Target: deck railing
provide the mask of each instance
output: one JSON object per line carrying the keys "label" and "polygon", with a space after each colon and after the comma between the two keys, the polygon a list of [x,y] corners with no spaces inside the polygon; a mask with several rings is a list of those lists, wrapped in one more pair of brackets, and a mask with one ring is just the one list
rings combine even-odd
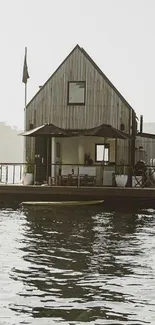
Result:
{"label": "deck railing", "polygon": [[[29,171],[33,171],[33,184],[45,184],[53,186],[75,186],[79,187],[86,186],[116,186],[116,175],[128,175],[128,180],[126,186],[141,187],[155,187],[155,166],[149,166],[142,168],[138,171],[130,166],[126,165],[116,165],[112,164],[102,165],[92,165],[92,166],[76,164],[57,164],[52,164],[48,166],[42,165],[29,164]],[[28,165],[21,163],[0,163],[0,184],[23,184],[23,176],[26,172]]]}
{"label": "deck railing", "polygon": [[24,173],[24,169],[26,165],[22,163],[0,163],[0,183],[3,184],[17,184],[22,182],[22,176]]}

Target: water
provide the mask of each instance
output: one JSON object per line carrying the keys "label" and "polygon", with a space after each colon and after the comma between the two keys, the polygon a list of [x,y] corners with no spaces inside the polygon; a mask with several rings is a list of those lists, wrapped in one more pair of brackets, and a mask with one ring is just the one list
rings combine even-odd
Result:
{"label": "water", "polygon": [[155,324],[155,211],[151,210],[134,213],[117,213],[100,211],[99,207],[93,209],[80,207],[75,209],[69,208],[62,211],[21,213],[20,211],[2,210],[0,214],[0,325],[36,324],[38,325],[55,324],[113,324],[133,324],[137,325],[148,324]]}

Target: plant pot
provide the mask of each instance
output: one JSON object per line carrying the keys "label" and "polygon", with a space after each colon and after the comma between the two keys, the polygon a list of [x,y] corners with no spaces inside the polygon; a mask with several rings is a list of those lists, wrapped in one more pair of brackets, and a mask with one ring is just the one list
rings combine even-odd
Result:
{"label": "plant pot", "polygon": [[33,174],[31,173],[27,173],[23,175],[23,185],[32,185],[33,183]]}
{"label": "plant pot", "polygon": [[128,175],[115,175],[116,186],[117,185],[119,187],[125,187],[127,183],[128,177]]}

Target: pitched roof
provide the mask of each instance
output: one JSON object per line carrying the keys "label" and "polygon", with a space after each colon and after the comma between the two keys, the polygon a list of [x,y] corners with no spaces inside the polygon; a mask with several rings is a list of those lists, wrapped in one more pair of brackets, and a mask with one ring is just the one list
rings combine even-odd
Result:
{"label": "pitched roof", "polygon": [[34,99],[41,91],[47,84],[52,78],[61,67],[67,60],[72,54],[76,49],[77,48],[81,49],[80,48],[79,45],[76,45],[73,49],[68,55],[62,62],[58,67],[48,79],[44,84],[32,98],[27,105],[27,108]]}
{"label": "pitched roof", "polygon": [[83,48],[80,48],[80,49],[82,52],[87,58],[90,62],[103,78],[108,84],[117,94],[126,105],[127,106],[131,109],[134,109],[131,106],[121,94],[113,84],[103,72],[98,66],[95,62]]}
{"label": "pitched roof", "polygon": [[146,138],[150,138],[154,139],[155,138],[155,134],[142,132],[141,134],[140,132],[136,135],[139,137]]}
{"label": "pitched roof", "polygon": [[67,60],[77,48],[83,53],[83,54],[90,62],[103,78],[109,85],[117,94],[125,104],[128,107],[133,110],[133,108],[131,106],[121,94],[113,84],[102,71],[97,65],[95,62],[89,55],[86,51],[77,44],[73,49],[63,61],[53,73],[44,84],[32,98],[27,105],[27,108],[34,99],[41,91],[52,78],[61,67]]}

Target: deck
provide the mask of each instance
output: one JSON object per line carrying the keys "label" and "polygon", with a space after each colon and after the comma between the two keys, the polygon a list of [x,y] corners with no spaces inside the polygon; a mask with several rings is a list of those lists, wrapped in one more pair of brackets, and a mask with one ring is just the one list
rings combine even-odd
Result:
{"label": "deck", "polygon": [[111,204],[109,205],[118,204],[125,205],[128,203],[132,205],[136,203],[139,206],[151,207],[155,207],[155,188],[135,188],[101,187],[81,187],[79,188],[71,186],[45,186],[33,185],[29,186],[17,185],[0,185],[0,207],[18,205],[24,201],[54,201],[89,200],[104,200],[105,204]]}

